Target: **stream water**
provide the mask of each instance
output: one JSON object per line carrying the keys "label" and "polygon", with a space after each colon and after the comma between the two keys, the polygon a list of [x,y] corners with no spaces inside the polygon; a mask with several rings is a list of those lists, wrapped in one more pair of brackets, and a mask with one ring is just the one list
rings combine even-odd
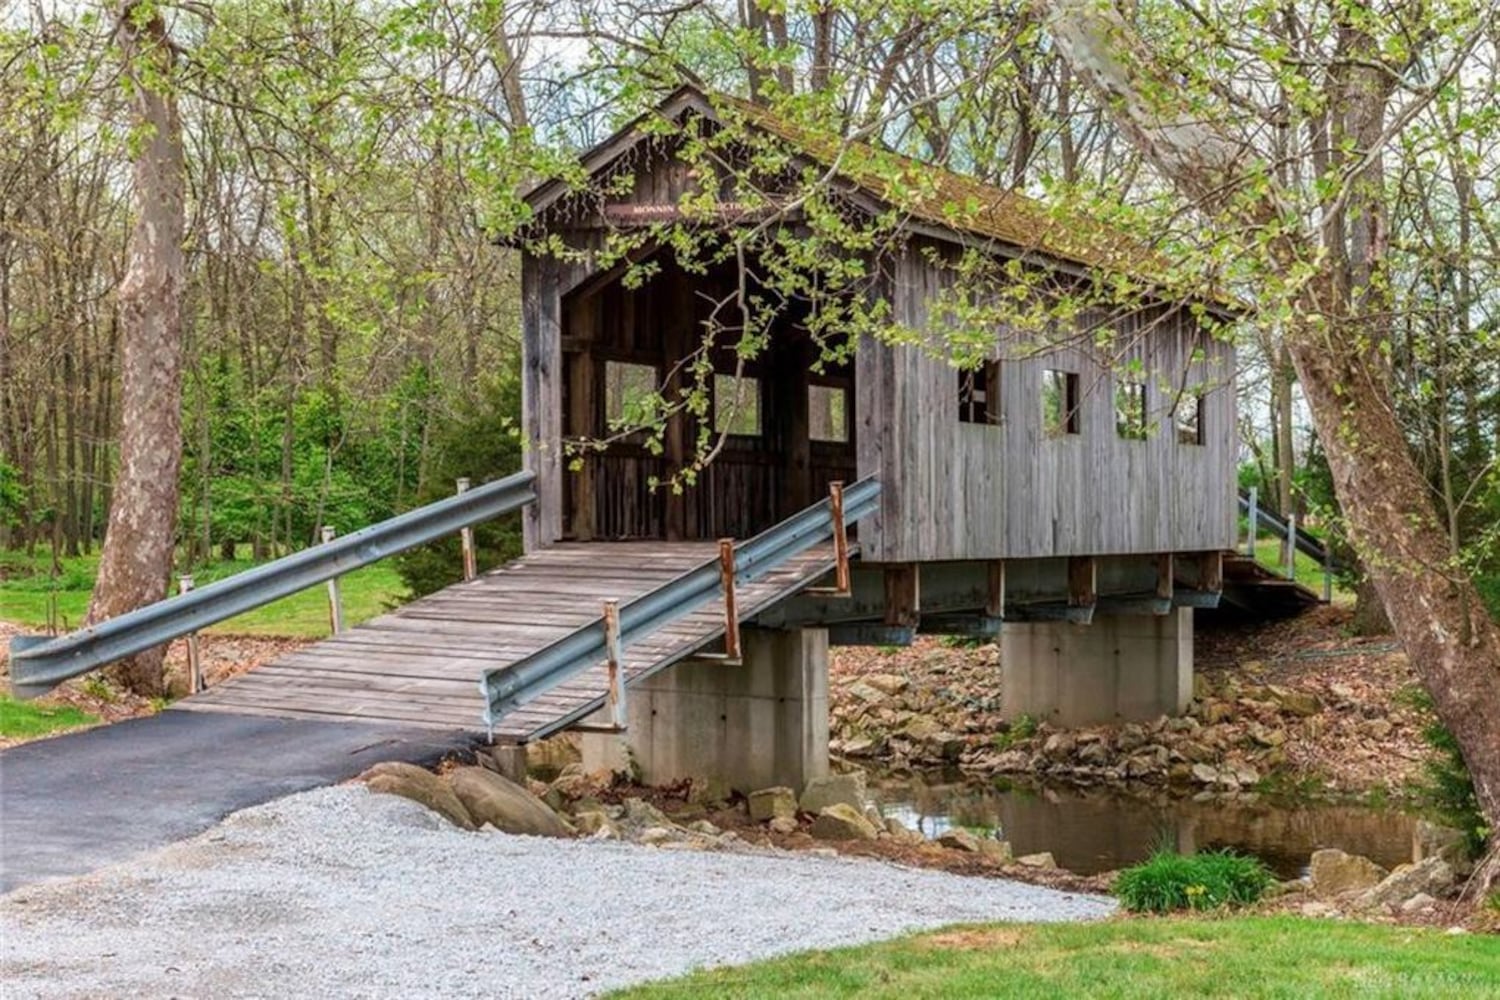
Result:
{"label": "stream water", "polygon": [[1225,847],[1260,857],[1281,879],[1303,875],[1312,851],[1329,846],[1365,856],[1387,868],[1413,860],[1415,818],[1395,810],[1364,806],[1275,802],[1265,798],[1200,801],[1119,790],[1081,790],[1070,788],[999,788],[936,779],[877,782],[875,789],[884,813],[933,838],[953,826],[993,829],[999,838],[1010,842],[1016,856],[1049,851],[1061,867],[1083,874],[1114,870],[1142,860],[1164,843],[1183,853]]}

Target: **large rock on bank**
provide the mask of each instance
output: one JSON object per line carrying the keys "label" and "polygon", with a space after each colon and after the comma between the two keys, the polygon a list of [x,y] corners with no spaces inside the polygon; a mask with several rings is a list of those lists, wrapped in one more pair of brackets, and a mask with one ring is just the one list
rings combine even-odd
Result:
{"label": "large rock on bank", "polygon": [[877,840],[877,830],[862,814],[846,803],[840,802],[828,806],[820,811],[812,824],[811,831],[812,836],[819,839],[840,841],[857,840]]}
{"label": "large rock on bank", "polygon": [[1314,895],[1324,898],[1332,898],[1347,892],[1368,889],[1380,883],[1388,874],[1386,870],[1363,856],[1349,854],[1338,849],[1321,849],[1312,854],[1310,868],[1310,888]]}
{"label": "large rock on bank", "polygon": [[1419,895],[1442,896],[1455,884],[1456,872],[1448,862],[1439,857],[1429,857],[1412,865],[1399,867],[1377,885],[1363,893],[1356,899],[1359,906],[1370,908],[1402,904]]}
{"label": "large rock on bank", "polygon": [[495,773],[481,767],[463,767],[454,771],[450,778],[451,788],[467,810],[475,825],[490,824],[505,833],[565,837],[572,833],[566,823],[545,803],[523,787]]}
{"label": "large rock on bank", "polygon": [[804,790],[799,803],[801,811],[816,815],[829,806],[841,803],[847,805],[856,812],[862,812],[865,806],[866,790],[866,778],[864,772],[855,772],[811,779]]}
{"label": "large rock on bank", "polygon": [[365,771],[359,779],[375,792],[398,795],[412,800],[439,814],[457,827],[472,830],[476,825],[468,811],[449,785],[437,775],[421,767],[406,762],[382,762]]}

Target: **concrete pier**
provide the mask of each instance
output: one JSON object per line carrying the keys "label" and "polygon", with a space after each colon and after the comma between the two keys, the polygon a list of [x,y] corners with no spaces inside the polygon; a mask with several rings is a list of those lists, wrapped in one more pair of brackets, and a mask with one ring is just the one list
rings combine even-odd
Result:
{"label": "concrete pier", "polygon": [[1192,697],[1193,665],[1193,624],[1191,608],[1179,608],[1164,616],[1102,616],[1085,626],[1062,622],[1005,622],[1001,635],[1002,707],[1008,719],[1024,714],[1064,727],[1131,721],[1147,721],[1165,714],[1181,714]]}
{"label": "concrete pier", "polygon": [[780,784],[801,790],[809,779],[828,774],[828,642],[826,629],[771,630],[747,628],[741,633],[742,663],[737,665],[689,660],[665,669],[629,688],[627,732],[619,735],[584,733],[580,745],[586,770],[634,770],[645,783],[658,786],[687,778],[724,783],[742,793]]}

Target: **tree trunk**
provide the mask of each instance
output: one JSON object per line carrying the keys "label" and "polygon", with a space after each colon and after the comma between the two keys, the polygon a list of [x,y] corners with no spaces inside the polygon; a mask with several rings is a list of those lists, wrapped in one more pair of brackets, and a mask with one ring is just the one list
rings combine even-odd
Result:
{"label": "tree trunk", "polygon": [[[1448,539],[1398,421],[1378,336],[1368,335],[1384,319],[1363,296],[1372,286],[1350,283],[1350,266],[1378,267],[1382,240],[1378,218],[1326,212],[1321,233],[1285,233],[1268,243],[1269,266],[1287,275],[1295,268],[1316,268],[1294,302],[1303,325],[1287,330],[1287,348],[1310,407],[1352,537],[1412,664],[1433,698],[1439,718],[1458,741],[1491,828],[1500,828],[1500,746],[1495,720],[1500,719],[1500,628],[1486,615],[1474,585],[1449,556]],[[1258,197],[1246,197],[1244,181],[1256,174],[1245,147],[1184,103],[1179,80],[1161,64],[1129,23],[1113,7],[1090,0],[1040,0],[1060,51],[1113,115],[1128,138],[1182,194],[1215,218],[1230,215],[1234,224],[1255,230],[1283,217],[1272,190]],[[1381,130],[1371,113],[1372,84],[1352,77],[1330,86],[1351,120],[1344,129],[1356,141]],[[1346,178],[1356,206],[1375,194],[1367,176],[1354,172]],[[1368,66],[1371,60],[1350,58],[1350,66]]]}
{"label": "tree trunk", "polygon": [[[184,279],[184,170],[181,126],[171,82],[175,59],[159,13],[143,17],[134,2],[121,7],[120,32],[135,129],[140,144],[133,170],[136,219],[129,242],[126,269],[118,294],[122,333],[120,463],[98,575],[89,610],[90,623],[108,619],[165,597],[172,564],[181,455],[181,329],[180,300]],[[162,649],[156,649],[115,665],[114,677],[132,692],[154,697],[163,691]]]}

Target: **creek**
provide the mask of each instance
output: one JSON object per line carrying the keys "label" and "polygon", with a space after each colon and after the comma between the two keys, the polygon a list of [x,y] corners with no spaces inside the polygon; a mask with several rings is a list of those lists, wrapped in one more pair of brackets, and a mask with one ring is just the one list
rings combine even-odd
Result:
{"label": "creek", "polygon": [[1142,860],[1164,844],[1182,853],[1225,848],[1259,857],[1283,880],[1304,875],[1310,855],[1319,848],[1335,848],[1364,856],[1387,868],[1414,860],[1416,817],[1393,808],[1356,804],[1311,803],[1254,796],[1209,798],[1173,797],[1154,788],[1082,789],[1071,787],[998,787],[935,776],[871,782],[884,814],[932,838],[955,826],[987,831],[1010,843],[1016,856],[1049,851],[1060,867],[1085,875],[1122,868]]}

